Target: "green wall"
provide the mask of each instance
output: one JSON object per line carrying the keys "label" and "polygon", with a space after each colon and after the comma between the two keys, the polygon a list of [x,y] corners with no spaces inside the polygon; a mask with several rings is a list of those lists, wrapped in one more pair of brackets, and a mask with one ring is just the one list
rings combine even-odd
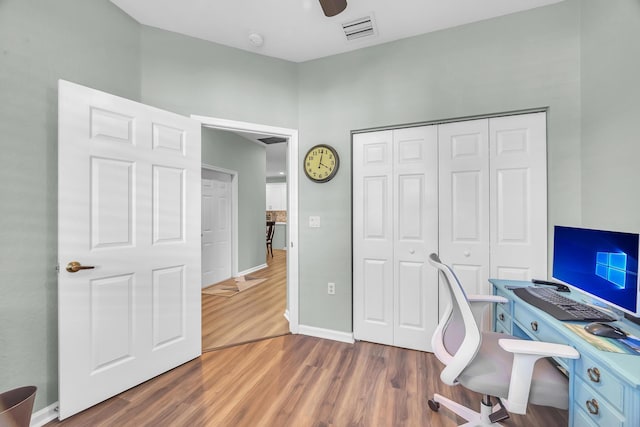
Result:
{"label": "green wall", "polygon": [[[34,410],[39,410],[57,400],[57,250],[57,79],[63,79],[184,114],[199,114],[295,128],[297,124],[297,68],[294,64],[142,26],[136,22],[107,0],[65,0],[47,1],[25,0],[0,0],[0,123],[2,155],[0,161],[0,348],[0,391],[30,384],[39,387]],[[263,201],[260,208],[259,250],[264,261],[264,177],[260,185]]]}
{"label": "green wall", "polygon": [[[350,130],[549,106],[548,126],[549,198],[549,223],[578,221],[580,217],[580,17],[579,2],[567,1],[556,5],[446,30],[301,64],[299,74],[299,106],[300,158],[312,145],[328,142],[338,149],[342,168],[333,180],[325,184],[314,184],[303,177],[300,182],[300,324],[348,332],[352,330],[351,247],[351,164]],[[308,228],[308,215],[321,215],[321,228]],[[326,282],[336,282],[336,296],[327,295]]]}
{"label": "green wall", "polygon": [[202,128],[202,162],[209,165],[216,166],[238,172],[238,268],[240,272],[264,264],[266,259],[265,237],[265,216],[266,194],[265,188],[266,162],[266,149],[257,144],[230,132],[214,129]]}
{"label": "green wall", "polygon": [[186,115],[194,114],[292,128],[297,128],[297,69],[296,64],[281,60],[267,57],[142,25],[141,34],[142,102]]}
{"label": "green wall", "polygon": [[0,314],[0,391],[23,385],[36,385],[38,389],[35,410],[57,401],[57,275],[55,271],[57,260],[57,79],[64,79],[133,99],[140,97],[139,25],[106,0],[81,1],[75,0],[38,1],[33,0],[1,0],[0,6],[0,153]]}
{"label": "green wall", "polygon": [[[35,410],[57,401],[57,301],[55,272],[57,236],[57,78],[62,78],[183,114],[198,114],[300,129],[300,161],[306,149],[320,142],[333,144],[340,152],[342,169],[331,182],[319,185],[300,178],[300,320],[301,324],[351,332],[351,208],[350,130],[536,107],[549,107],[549,223],[584,224],[640,231],[633,188],[638,179],[636,163],[639,107],[638,0],[569,0],[555,5],[300,64],[265,57],[139,25],[106,0],[59,0],[52,2],[29,0],[0,0],[0,148],[0,326],[0,391],[29,383],[39,387]],[[321,215],[322,228],[313,230],[306,226],[308,215]],[[326,296],[326,282],[337,282],[336,296]],[[207,142],[202,150],[206,161],[216,157]],[[258,213],[264,223],[264,201]]]}
{"label": "green wall", "polygon": [[596,228],[613,229],[631,232],[640,232],[640,198],[637,193],[640,178],[640,0],[611,1],[583,0],[581,51],[582,71],[582,199],[583,225]]}

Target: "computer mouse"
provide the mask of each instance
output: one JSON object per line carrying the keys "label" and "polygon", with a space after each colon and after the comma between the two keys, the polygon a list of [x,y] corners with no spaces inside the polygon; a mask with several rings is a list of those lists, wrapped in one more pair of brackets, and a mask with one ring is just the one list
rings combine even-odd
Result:
{"label": "computer mouse", "polygon": [[607,324],[598,322],[594,322],[585,326],[585,330],[593,335],[607,337],[607,338],[622,339],[627,337],[627,333],[620,329],[614,326]]}

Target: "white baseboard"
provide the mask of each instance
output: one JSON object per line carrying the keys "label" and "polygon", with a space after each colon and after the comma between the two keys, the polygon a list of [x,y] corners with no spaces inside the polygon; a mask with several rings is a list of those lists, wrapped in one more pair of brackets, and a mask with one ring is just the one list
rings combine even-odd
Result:
{"label": "white baseboard", "polygon": [[238,272],[237,276],[242,276],[247,275],[254,272],[268,267],[268,266],[265,262],[264,264],[256,266],[246,270],[239,272]]}
{"label": "white baseboard", "polygon": [[355,342],[354,340],[353,333],[332,330],[310,326],[304,325],[299,325],[298,333],[304,335],[316,337],[326,339],[353,344]]}
{"label": "white baseboard", "polygon": [[58,402],[56,402],[32,414],[30,425],[30,427],[40,427],[58,418],[58,412],[57,410],[58,406]]}

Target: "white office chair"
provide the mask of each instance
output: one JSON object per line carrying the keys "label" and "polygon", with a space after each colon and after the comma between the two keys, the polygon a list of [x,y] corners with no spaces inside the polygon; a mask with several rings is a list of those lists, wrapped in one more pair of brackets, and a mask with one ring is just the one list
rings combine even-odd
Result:
{"label": "white office chair", "polygon": [[[491,295],[467,296],[452,269],[441,262],[437,254],[431,254],[429,262],[440,270],[444,286],[449,292],[451,300],[432,337],[432,347],[436,356],[445,366],[440,376],[441,380],[448,385],[460,384],[466,388],[484,395],[479,413],[437,394],[429,402],[430,409],[438,411],[441,404],[468,421],[464,426],[499,426],[498,422],[509,417],[508,411],[519,414],[525,414],[528,402],[563,409],[568,409],[568,381],[546,357],[579,358],[579,353],[571,346],[544,342],[523,340],[509,335],[482,331],[480,326],[485,308],[491,303],[506,303],[507,299]],[[491,402],[491,396],[499,398],[494,408]]]}

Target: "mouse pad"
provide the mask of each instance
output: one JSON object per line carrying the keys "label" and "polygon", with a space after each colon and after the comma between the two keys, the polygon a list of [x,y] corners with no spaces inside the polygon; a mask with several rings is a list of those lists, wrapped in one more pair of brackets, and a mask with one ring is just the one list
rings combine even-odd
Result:
{"label": "mouse pad", "polygon": [[616,339],[596,336],[587,332],[582,324],[565,324],[565,326],[581,337],[599,350],[610,352],[626,354],[640,355],[640,346],[630,340],[636,341],[639,339],[630,335],[628,339]]}

